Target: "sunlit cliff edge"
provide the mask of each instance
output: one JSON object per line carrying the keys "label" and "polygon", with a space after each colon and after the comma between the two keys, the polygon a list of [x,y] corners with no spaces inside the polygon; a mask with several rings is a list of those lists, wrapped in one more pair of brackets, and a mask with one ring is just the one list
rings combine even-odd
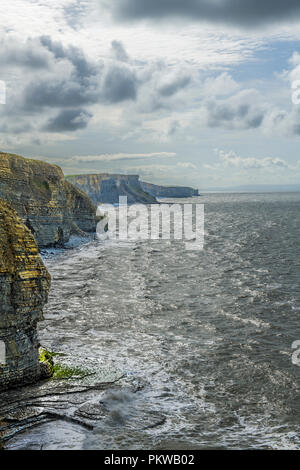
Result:
{"label": "sunlit cliff edge", "polygon": [[68,241],[71,235],[84,235],[90,232],[95,232],[96,226],[96,208],[88,196],[64,179],[64,175],[60,167],[41,161],[28,159],[14,154],[0,153],[0,197],[9,203],[16,211],[35,236],[39,247],[58,246]]}
{"label": "sunlit cliff edge", "polygon": [[50,284],[50,277],[39,254],[37,245],[31,232],[23,223],[21,219],[17,214],[7,203],[0,199],[0,329],[0,390],[18,385],[22,385],[38,380],[42,373],[38,355],[37,322],[43,319],[43,307],[47,301]]}

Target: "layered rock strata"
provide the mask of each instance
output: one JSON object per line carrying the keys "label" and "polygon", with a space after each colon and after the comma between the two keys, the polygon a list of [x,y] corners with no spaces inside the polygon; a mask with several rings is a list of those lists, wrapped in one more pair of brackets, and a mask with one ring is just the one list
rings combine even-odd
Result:
{"label": "layered rock strata", "polygon": [[37,240],[39,247],[60,246],[67,242],[72,234],[83,236],[96,230],[96,208],[89,197],[65,179],[62,170],[57,166],[36,160],[28,159],[13,154],[0,153],[0,197],[9,203],[21,217],[23,221],[32,232]]}
{"label": "layered rock strata", "polygon": [[102,203],[118,204],[120,196],[126,196],[128,204],[140,203],[147,204],[152,204],[157,202],[155,198],[148,193],[144,191],[139,180],[139,175],[104,174],[89,174],[85,175],[67,176],[66,179],[89,196],[95,204]]}
{"label": "layered rock strata", "polygon": [[37,324],[43,317],[43,306],[47,301],[50,284],[50,277],[38,253],[38,248],[32,233],[23,223],[21,219],[17,214],[7,203],[0,199],[0,390],[36,381],[40,378],[42,373],[39,361],[38,350]]}

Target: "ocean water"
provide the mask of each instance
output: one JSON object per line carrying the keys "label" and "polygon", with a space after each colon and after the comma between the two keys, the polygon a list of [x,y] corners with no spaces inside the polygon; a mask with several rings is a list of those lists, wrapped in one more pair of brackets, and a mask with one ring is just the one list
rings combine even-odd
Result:
{"label": "ocean water", "polygon": [[[97,397],[110,413],[94,430],[87,430],[68,423],[44,424],[16,437],[11,447],[21,448],[25,441],[28,448],[40,436],[45,436],[46,448],[111,449],[300,449],[300,367],[292,362],[292,343],[300,338],[300,193],[262,194],[223,194],[217,193],[182,201],[205,203],[205,243],[203,251],[187,251],[181,241],[100,242],[94,241],[46,261],[53,283],[45,320],[40,327],[41,342],[50,349],[98,359],[105,365],[110,364],[122,370],[127,377],[140,385],[134,394],[127,386],[119,386]],[[155,426],[145,426],[151,416],[159,417]]]}

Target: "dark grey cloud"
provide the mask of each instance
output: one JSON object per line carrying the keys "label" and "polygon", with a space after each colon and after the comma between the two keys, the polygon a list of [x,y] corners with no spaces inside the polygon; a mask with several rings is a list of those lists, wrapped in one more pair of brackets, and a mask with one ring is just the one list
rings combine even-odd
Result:
{"label": "dark grey cloud", "polygon": [[116,60],[124,62],[128,62],[129,61],[129,57],[122,43],[122,42],[115,40],[111,43],[113,55]]}
{"label": "dark grey cloud", "polygon": [[41,36],[40,39],[41,44],[50,52],[53,54],[56,59],[66,59],[72,64],[74,68],[73,75],[80,80],[86,80],[87,77],[96,76],[99,72],[99,67],[87,60],[82,50],[74,46],[64,47],[61,42],[57,41],[53,41],[50,36]]}
{"label": "dark grey cloud", "polygon": [[185,76],[181,77],[178,77],[160,86],[158,89],[159,94],[163,96],[168,97],[173,95],[179,91],[179,90],[184,88],[190,83],[191,79],[189,76]]}
{"label": "dark grey cloud", "polygon": [[127,67],[115,66],[111,66],[108,70],[104,81],[102,93],[103,93],[103,98],[106,102],[115,103],[127,100],[135,100],[137,95],[138,80],[135,74],[131,69]]}
{"label": "dark grey cloud", "polygon": [[8,40],[2,40],[0,43],[0,62],[1,66],[5,66],[24,67],[32,69],[41,69],[49,67],[51,59],[51,54],[44,49],[38,39],[28,39],[25,43],[21,43],[15,40],[12,39]]}
{"label": "dark grey cloud", "polygon": [[[60,42],[54,41],[48,36],[42,36],[38,38],[29,39],[24,43],[14,40],[0,42],[0,63],[8,72],[11,67],[27,67],[26,73],[19,82],[20,84],[19,97],[14,104],[15,112],[20,113],[40,112],[42,108],[69,108],[81,107],[99,101],[103,64],[93,63],[87,59],[81,49],[71,46],[66,47]],[[14,87],[14,95],[17,95],[17,89]]]}
{"label": "dark grey cloud", "polygon": [[[54,63],[50,72],[41,78],[30,81],[25,88],[23,94],[23,108],[27,111],[38,111],[42,108],[74,108],[91,105],[97,103],[116,103],[128,100],[135,100],[139,83],[133,68],[126,64],[111,63],[107,64],[99,63],[92,63],[88,60],[80,49],[71,46],[66,48],[61,42],[54,41],[48,36],[41,36],[40,43],[45,50],[52,55]],[[126,61],[128,57],[125,50],[120,42],[114,40],[111,47],[119,60]],[[57,78],[55,73],[56,65],[61,61],[67,61],[72,67],[66,67],[66,73],[61,77]]]}
{"label": "dark grey cloud", "polygon": [[28,84],[24,91],[24,108],[27,110],[37,111],[41,108],[46,107],[71,107],[91,104],[98,100],[99,92],[97,88],[97,83],[90,84],[90,87],[84,86],[79,82],[66,79],[55,80],[55,79],[49,77],[39,81],[35,81]]}
{"label": "dark grey cloud", "polygon": [[256,128],[260,127],[262,123],[264,118],[264,114],[259,112],[253,116],[250,117],[246,120],[247,128]]}
{"label": "dark grey cloud", "polygon": [[79,129],[83,129],[87,127],[89,121],[92,116],[90,113],[83,109],[70,109],[66,110],[62,110],[56,117],[50,119],[44,128],[44,130],[51,132],[71,131],[75,131]]}
{"label": "dark grey cloud", "polygon": [[180,124],[178,120],[174,120],[170,123],[169,127],[168,132],[167,131],[168,136],[172,136],[176,134],[180,129],[181,128]]}
{"label": "dark grey cloud", "polygon": [[294,20],[300,12],[300,4],[299,0],[114,0],[112,8],[114,15],[121,19],[156,19],[175,16],[201,20],[206,20],[218,22],[234,23],[239,25],[248,26],[289,19]]}
{"label": "dark grey cloud", "polygon": [[251,106],[250,104],[246,103],[239,104],[227,102],[219,103],[216,101],[211,101],[206,103],[207,121],[207,125],[210,127],[239,128],[244,129],[252,129],[260,127],[265,116],[263,110],[257,108],[255,105]]}

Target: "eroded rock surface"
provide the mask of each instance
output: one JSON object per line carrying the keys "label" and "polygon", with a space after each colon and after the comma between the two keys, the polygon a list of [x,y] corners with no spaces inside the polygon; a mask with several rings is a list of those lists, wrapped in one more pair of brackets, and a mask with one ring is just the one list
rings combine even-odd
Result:
{"label": "eroded rock surface", "polygon": [[0,390],[15,386],[33,382],[39,379],[41,374],[38,356],[37,322],[43,318],[43,307],[47,301],[50,284],[50,276],[43,263],[38,251],[38,247],[32,234],[17,214],[7,203],[0,199],[0,344],[2,345],[0,359]]}
{"label": "eroded rock surface", "polygon": [[0,153],[0,197],[9,203],[21,217],[23,221],[32,232],[37,240],[39,247],[58,246],[62,245],[68,241],[71,235],[83,236],[90,232],[96,232],[96,209],[89,197],[65,179],[62,171],[58,166],[49,164],[41,161],[28,159],[13,154]]}
{"label": "eroded rock surface", "polygon": [[[117,388],[121,385],[124,374],[118,369],[106,367],[96,361],[79,357],[74,358],[63,354],[54,360],[60,369],[68,373],[64,374],[54,374],[53,378],[29,385],[17,390],[0,392],[0,447],[12,439],[16,434],[23,433],[27,429],[47,423],[54,422],[54,427],[60,422],[78,425],[84,430],[92,430],[109,415],[109,409],[101,402],[107,390]],[[133,393],[139,389],[132,382],[130,386]]]}

